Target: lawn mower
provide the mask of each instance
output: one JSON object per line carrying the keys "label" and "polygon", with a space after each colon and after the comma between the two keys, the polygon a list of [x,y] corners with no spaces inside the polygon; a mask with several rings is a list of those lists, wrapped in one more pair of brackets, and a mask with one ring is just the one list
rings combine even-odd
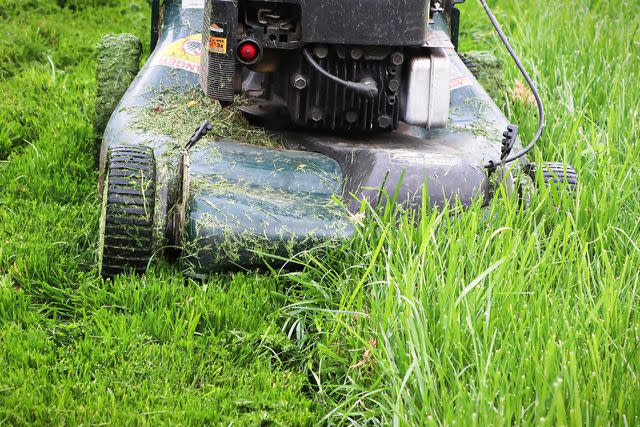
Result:
{"label": "lawn mower", "polygon": [[[281,262],[300,252],[351,237],[365,205],[384,206],[390,202],[409,210],[455,203],[466,207],[479,198],[487,204],[499,185],[521,192],[514,176],[536,172],[525,158],[542,133],[545,112],[534,85],[484,0],[485,10],[533,92],[539,112],[539,128],[532,142],[525,146],[518,137],[518,127],[509,122],[457,53],[461,0],[195,0],[152,1],[151,55],[138,73],[142,45],[134,35],[105,36],[100,45],[97,82],[96,127],[103,136],[100,152],[100,189],[102,197],[99,250],[101,275],[109,277],[128,271],[144,273],[152,259],[164,256],[177,261],[188,276],[203,277],[224,270],[264,266],[265,261]],[[549,162],[540,174],[547,181],[574,187],[578,176],[571,167]]]}

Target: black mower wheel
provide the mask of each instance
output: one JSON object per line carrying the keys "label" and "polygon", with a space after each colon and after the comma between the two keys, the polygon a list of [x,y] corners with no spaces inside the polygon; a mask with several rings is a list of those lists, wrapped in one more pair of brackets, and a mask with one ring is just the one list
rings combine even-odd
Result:
{"label": "black mower wheel", "polygon": [[[543,180],[545,185],[549,186],[553,185],[566,188],[569,192],[575,192],[578,182],[578,175],[574,168],[570,165],[557,162],[547,162],[542,165],[542,169],[541,171]],[[529,170],[529,174],[535,181],[536,173],[536,169],[535,165],[530,165]]]}
{"label": "black mower wheel", "polygon": [[460,57],[464,64],[477,80],[478,76],[478,70],[479,66],[477,62],[474,59],[470,58],[463,54],[461,54]]}
{"label": "black mower wheel", "polygon": [[472,74],[479,80],[486,76],[493,78],[497,78],[496,75],[500,75],[503,67],[502,62],[492,53],[488,51],[472,51],[470,52],[460,53],[460,57],[462,61]]}
{"label": "black mower wheel", "polygon": [[154,154],[151,148],[140,146],[121,145],[111,147],[108,152],[104,183],[100,229],[100,242],[99,252],[100,274],[107,279],[127,271],[133,271],[140,274],[145,272],[153,254],[153,231],[155,207],[155,179],[156,175]]}
{"label": "black mower wheel", "polygon": [[501,99],[508,90],[508,86],[504,77],[502,62],[492,53],[487,51],[473,51],[460,54],[461,60],[471,73],[481,84],[490,96],[494,99]]}

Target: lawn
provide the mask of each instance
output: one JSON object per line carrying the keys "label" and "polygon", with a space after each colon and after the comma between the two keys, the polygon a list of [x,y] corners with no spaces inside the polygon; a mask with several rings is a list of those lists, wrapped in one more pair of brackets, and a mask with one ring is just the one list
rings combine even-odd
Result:
{"label": "lawn", "polygon": [[[96,245],[98,224],[97,149],[92,129],[95,60],[92,49],[103,33],[134,32],[148,45],[148,0],[0,0],[0,317],[0,424],[174,424],[299,425],[324,424],[469,425],[640,425],[640,166],[640,2],[627,0],[529,1],[492,1],[500,20],[539,86],[550,120],[533,160],[569,161],[579,171],[581,181],[576,196],[543,189],[535,194],[527,211],[521,211],[514,197],[499,194],[486,210],[478,204],[463,212],[426,211],[413,218],[408,213],[374,212],[345,245],[307,256],[300,271],[274,274],[262,270],[219,275],[202,282],[184,280],[176,267],[157,262],[145,277],[122,276],[109,283],[97,278]],[[522,79],[509,63],[477,1],[464,3],[462,50],[489,49],[505,61],[504,78],[511,89]],[[534,110],[515,94],[494,94],[513,122],[521,124],[525,136],[531,136],[535,126]]]}

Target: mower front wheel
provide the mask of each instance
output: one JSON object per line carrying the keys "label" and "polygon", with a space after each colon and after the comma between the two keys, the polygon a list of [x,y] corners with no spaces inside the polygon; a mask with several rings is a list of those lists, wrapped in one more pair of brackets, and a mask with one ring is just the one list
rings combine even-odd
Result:
{"label": "mower front wheel", "polygon": [[153,254],[153,233],[155,206],[156,172],[153,150],[147,147],[127,145],[109,147],[104,175],[102,210],[100,223],[99,260],[100,273],[102,277],[109,278],[128,271],[144,274]]}
{"label": "mower front wheel", "polygon": [[[575,169],[570,165],[558,162],[547,162],[541,165],[541,170],[540,170],[543,181],[546,186],[551,186],[553,185],[567,190],[574,194],[578,183],[578,175]],[[528,172],[531,178],[535,181],[537,172],[536,166],[532,164],[528,168]]]}

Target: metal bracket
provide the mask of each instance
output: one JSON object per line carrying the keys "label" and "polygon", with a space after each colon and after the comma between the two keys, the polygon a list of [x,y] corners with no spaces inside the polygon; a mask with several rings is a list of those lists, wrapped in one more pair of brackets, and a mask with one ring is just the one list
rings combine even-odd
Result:
{"label": "metal bracket", "polygon": [[517,139],[519,129],[517,125],[511,124],[507,126],[507,128],[503,134],[502,146],[501,151],[500,163],[497,163],[492,160],[488,162],[487,168],[490,172],[494,172],[497,168],[499,164],[503,164],[510,154]]}
{"label": "metal bracket", "polygon": [[461,14],[460,10],[456,7],[458,4],[462,4],[466,0],[453,0],[451,6],[450,24],[450,28],[451,40],[457,52],[459,45],[459,38],[460,22]]}
{"label": "metal bracket", "polygon": [[507,126],[507,130],[503,134],[504,140],[503,138],[502,145],[501,156],[500,160],[503,161],[508,157],[512,150],[516,140],[518,133],[519,129],[517,125],[511,124]]}
{"label": "metal bracket", "polygon": [[210,132],[214,128],[209,122],[205,120],[195,131],[185,146],[185,150],[190,150],[196,143]]}

